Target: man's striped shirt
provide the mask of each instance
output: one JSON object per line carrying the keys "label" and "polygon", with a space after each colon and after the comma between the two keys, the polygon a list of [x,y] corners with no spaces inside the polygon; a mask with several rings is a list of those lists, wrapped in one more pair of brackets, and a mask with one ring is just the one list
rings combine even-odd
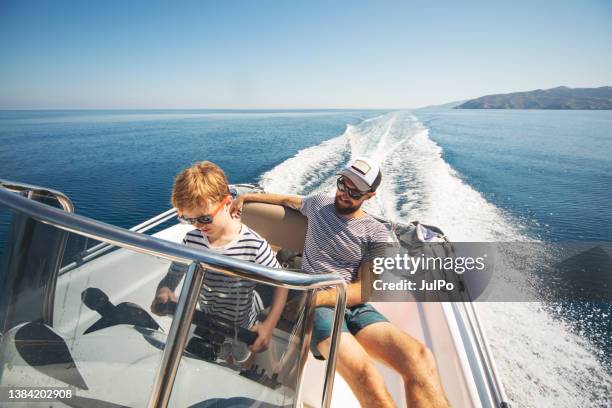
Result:
{"label": "man's striped shirt", "polygon": [[383,224],[367,214],[361,218],[347,219],[338,213],[334,205],[334,197],[318,194],[304,198],[300,210],[308,219],[308,224],[302,264],[302,271],[310,273],[338,273],[349,283],[355,282],[358,278],[358,273],[361,262],[370,259],[381,250],[382,245],[390,240],[390,234]]}
{"label": "man's striped shirt", "polygon": [[[218,272],[207,270],[205,276],[199,299],[200,308],[206,313],[222,317],[244,327],[250,327],[256,322],[256,318],[263,308],[260,298],[254,290],[257,282],[237,277],[229,276]],[[275,268],[281,267],[277,260],[274,252],[265,239],[245,225],[242,225],[240,232],[233,241],[222,247],[211,247],[207,238],[201,231],[196,229],[187,233],[183,240],[183,244],[198,249],[207,249],[234,258],[248,261]],[[187,270],[187,266],[177,263],[172,263],[167,274],[157,287],[159,288],[165,286],[173,290],[175,289]]]}

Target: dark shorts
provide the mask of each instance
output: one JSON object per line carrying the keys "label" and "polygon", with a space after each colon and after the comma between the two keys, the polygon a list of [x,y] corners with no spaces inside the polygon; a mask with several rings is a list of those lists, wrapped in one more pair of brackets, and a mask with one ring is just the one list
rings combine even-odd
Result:
{"label": "dark shorts", "polygon": [[[350,308],[346,307],[342,328],[342,332],[349,332],[354,335],[364,328],[371,324],[379,322],[387,322],[389,321],[370,304],[362,304]],[[330,307],[317,307],[314,312],[314,319],[311,343],[310,348],[316,358],[323,359],[317,348],[318,344],[331,336],[331,330],[333,325],[334,309]]]}

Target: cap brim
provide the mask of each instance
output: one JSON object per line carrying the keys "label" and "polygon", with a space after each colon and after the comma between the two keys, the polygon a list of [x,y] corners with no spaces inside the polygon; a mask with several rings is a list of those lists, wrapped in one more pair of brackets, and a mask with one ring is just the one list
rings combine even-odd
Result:
{"label": "cap brim", "polygon": [[348,169],[344,169],[339,173],[338,174],[346,177],[353,182],[358,189],[363,192],[369,192],[372,188],[360,178]]}

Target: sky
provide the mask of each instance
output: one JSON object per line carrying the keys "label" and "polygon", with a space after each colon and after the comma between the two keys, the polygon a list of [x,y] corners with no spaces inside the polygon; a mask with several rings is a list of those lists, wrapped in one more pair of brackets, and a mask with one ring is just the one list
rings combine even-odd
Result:
{"label": "sky", "polygon": [[589,87],[612,85],[612,1],[445,2],[417,1],[219,1],[167,2],[143,1],[0,1],[0,109],[108,109],[187,108],[216,109],[414,108],[473,98],[488,94],[551,88],[556,86]]}

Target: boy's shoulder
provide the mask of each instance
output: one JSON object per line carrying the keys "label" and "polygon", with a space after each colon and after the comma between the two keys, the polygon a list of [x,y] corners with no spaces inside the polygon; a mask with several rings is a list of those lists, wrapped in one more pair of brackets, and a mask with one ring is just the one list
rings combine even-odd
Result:
{"label": "boy's shoulder", "polygon": [[[263,242],[267,242],[265,238],[264,238],[255,231],[245,224],[241,224],[242,226],[240,232],[232,238],[237,240],[237,242],[242,242],[249,241],[262,243]],[[187,232],[184,237],[183,240],[184,243],[197,241],[196,242],[200,243],[208,244],[208,241],[206,237],[201,231],[197,229],[192,230]]]}
{"label": "boy's shoulder", "polygon": [[195,229],[188,231],[184,236],[183,241],[194,240],[201,240],[205,239],[205,238],[201,231],[197,229]]}
{"label": "boy's shoulder", "polygon": [[197,248],[202,247],[209,248],[209,243],[206,237],[202,234],[200,230],[196,229],[192,229],[194,230],[189,231],[185,234],[183,238],[182,243],[191,247]]}
{"label": "boy's shoulder", "polygon": [[240,240],[238,241],[250,241],[264,243],[262,242],[267,242],[265,238],[264,238],[254,230],[245,224],[242,224],[242,229],[240,235]]}
{"label": "boy's shoulder", "polygon": [[185,235],[185,237],[189,236],[196,237],[201,237],[202,235],[201,231],[197,229],[195,229],[188,231]]}

